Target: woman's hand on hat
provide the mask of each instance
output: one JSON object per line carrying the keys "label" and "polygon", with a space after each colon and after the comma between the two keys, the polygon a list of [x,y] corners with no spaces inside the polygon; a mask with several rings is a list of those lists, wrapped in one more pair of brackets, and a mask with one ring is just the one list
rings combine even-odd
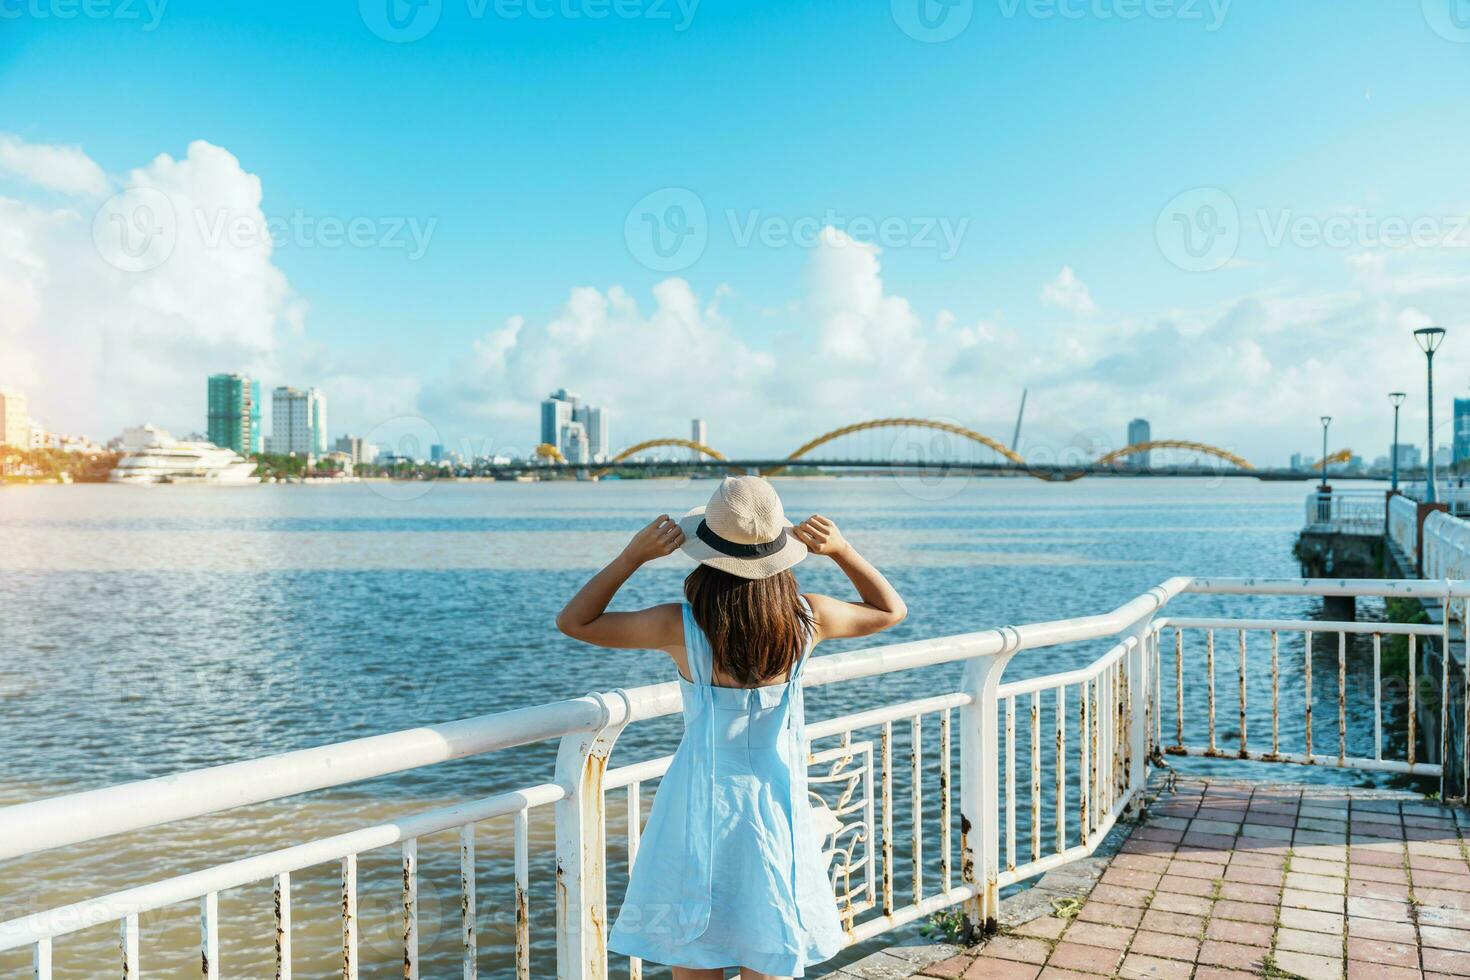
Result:
{"label": "woman's hand on hat", "polygon": [[623,551],[623,557],[640,565],[668,555],[679,549],[684,542],[685,537],[678,523],[671,519],[669,515],[663,513],[635,534]]}
{"label": "woman's hand on hat", "polygon": [[810,553],[836,558],[847,552],[850,546],[834,522],[819,514],[814,515],[792,529],[793,535],[806,546]]}

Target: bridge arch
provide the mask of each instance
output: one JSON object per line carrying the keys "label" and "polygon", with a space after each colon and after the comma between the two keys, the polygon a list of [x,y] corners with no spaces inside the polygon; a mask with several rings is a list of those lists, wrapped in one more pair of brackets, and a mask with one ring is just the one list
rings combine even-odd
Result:
{"label": "bridge arch", "polygon": [[[644,441],[624,449],[605,463],[602,467],[595,471],[594,475],[600,477],[606,474],[617,464],[645,450],[661,447],[674,447],[690,449],[718,461],[726,461],[727,457],[717,450],[696,441],[678,438],[659,438]],[[743,475],[744,471],[742,467],[730,467]]]}
{"label": "bridge arch", "polygon": [[1104,466],[1126,457],[1156,449],[1179,449],[1200,452],[1232,463],[1240,469],[1251,470],[1256,469],[1250,462],[1241,457],[1222,448],[1203,443],[1183,440],[1151,440],[1130,445],[1106,454],[1096,460],[1094,465]]}
{"label": "bridge arch", "polygon": [[[878,428],[912,427],[941,431],[957,435],[990,448],[1014,463],[1025,465],[1025,460],[1010,448],[985,435],[958,425],[934,420],[911,418],[887,418],[865,421],[838,428],[815,438],[804,444],[787,457],[788,462],[796,461],[821,445],[847,435]],[[777,475],[787,467],[783,464],[762,471],[761,476]]]}

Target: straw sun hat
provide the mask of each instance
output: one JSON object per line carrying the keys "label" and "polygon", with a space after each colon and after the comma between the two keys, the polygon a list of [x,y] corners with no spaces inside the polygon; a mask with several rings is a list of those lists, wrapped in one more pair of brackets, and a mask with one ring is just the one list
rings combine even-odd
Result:
{"label": "straw sun hat", "polygon": [[678,522],[686,538],[681,550],[699,562],[746,579],[768,578],[801,562],[808,554],[808,548],[789,532],[793,524],[787,519],[775,488],[766,480],[757,476],[726,477],[712,495],[707,505],[693,509]]}

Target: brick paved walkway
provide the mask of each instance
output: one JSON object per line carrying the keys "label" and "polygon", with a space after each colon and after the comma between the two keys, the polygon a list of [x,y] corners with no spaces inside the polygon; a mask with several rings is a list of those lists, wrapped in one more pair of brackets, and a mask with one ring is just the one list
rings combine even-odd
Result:
{"label": "brick paved walkway", "polygon": [[1073,920],[1044,915],[977,947],[921,969],[919,976],[990,980],[1097,980],[1097,975],[1172,980],[1242,980],[1259,976],[1391,980],[1470,976],[1470,811],[1402,794],[1327,788],[1181,780],[1173,792],[1152,803]]}

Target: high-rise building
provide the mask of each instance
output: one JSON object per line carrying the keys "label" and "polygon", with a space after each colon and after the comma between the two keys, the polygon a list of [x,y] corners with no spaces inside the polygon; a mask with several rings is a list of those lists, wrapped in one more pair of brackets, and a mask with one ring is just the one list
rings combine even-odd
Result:
{"label": "high-rise building", "polygon": [[593,461],[603,461],[611,452],[608,430],[608,411],[601,407],[586,405],[579,406],[574,415],[574,420],[582,422],[586,429],[590,456]]}
{"label": "high-rise building", "polygon": [[[704,446],[709,446],[707,424],[705,420],[700,418],[693,418],[691,422],[691,441]],[[699,450],[691,450],[691,458],[697,460],[701,458],[702,454]]]}
{"label": "high-rise building", "polygon": [[1466,460],[1470,460],[1470,398],[1454,398],[1453,406],[1452,462],[1458,464]]}
{"label": "high-rise building", "polygon": [[30,449],[31,438],[30,434],[31,424],[28,413],[26,397],[21,393],[13,391],[0,391],[0,445],[26,450]]}
{"label": "high-rise building", "polygon": [[349,455],[354,465],[373,462],[376,457],[376,448],[366,442],[360,437],[349,435],[345,435],[336,439],[334,446],[335,451]]}
{"label": "high-rise building", "polygon": [[581,402],[579,396],[562,388],[550,394],[541,404],[540,442],[553,446],[569,460],[573,458],[566,443],[566,435],[571,431],[568,427],[574,424],[579,427],[581,443],[578,449],[587,456],[582,461],[602,461],[612,452],[608,430],[608,414],[606,409]]}
{"label": "high-rise building", "polygon": [[430,449],[430,462],[441,462],[445,460],[445,452],[443,444],[431,444]]}
{"label": "high-rise building", "polygon": [[[1127,445],[1131,446],[1151,441],[1151,428],[1149,422],[1142,418],[1135,418],[1129,424],[1127,430]],[[1134,469],[1145,470],[1150,467],[1150,452],[1145,450],[1131,455],[1129,459],[1129,466]]]}
{"label": "high-rise building", "polygon": [[1417,446],[1411,444],[1399,443],[1391,446],[1392,454],[1397,457],[1397,465],[1400,470],[1415,469],[1422,465],[1420,451]]}
{"label": "high-rise building", "polygon": [[262,451],[260,382],[238,374],[216,374],[208,378],[206,439],[217,446],[230,449],[243,456]]}
{"label": "high-rise building", "polygon": [[575,464],[585,464],[591,460],[590,441],[586,427],[582,422],[573,420],[563,426],[559,435],[559,447],[566,461]]}
{"label": "high-rise building", "polygon": [[274,389],[272,408],[272,434],[270,440],[270,452],[280,455],[323,455],[328,449],[326,429],[326,399],[324,393],[315,388],[304,390],[283,386]]}
{"label": "high-rise building", "polygon": [[561,450],[560,440],[563,427],[573,420],[573,416],[579,397],[563,388],[550,394],[541,404],[541,428],[540,442],[554,446]]}

